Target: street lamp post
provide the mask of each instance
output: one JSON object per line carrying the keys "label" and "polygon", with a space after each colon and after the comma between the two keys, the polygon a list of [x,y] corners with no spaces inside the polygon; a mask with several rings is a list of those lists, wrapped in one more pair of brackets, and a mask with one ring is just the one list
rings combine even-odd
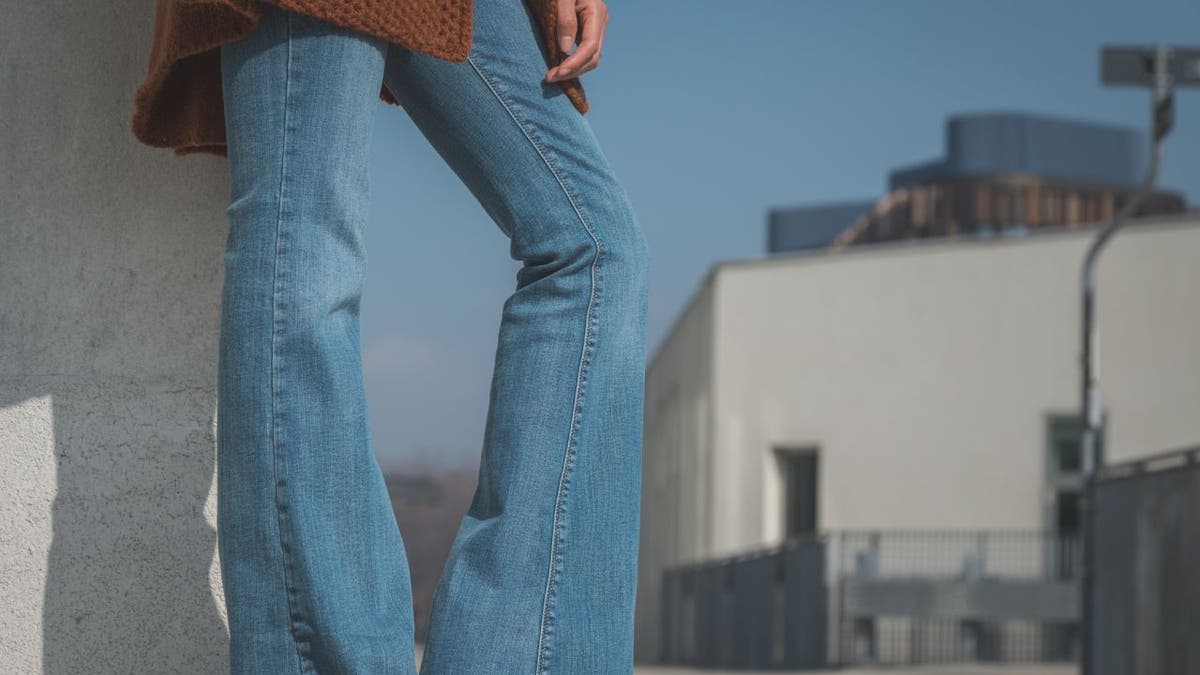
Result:
{"label": "street lamp post", "polygon": [[1161,163],[1161,144],[1174,125],[1174,88],[1200,85],[1200,49],[1182,49],[1160,45],[1155,47],[1105,47],[1101,53],[1101,80],[1104,85],[1149,87],[1152,95],[1152,129],[1149,164],[1139,190],[1095,237],[1088,249],[1082,270],[1081,419],[1083,428],[1082,453],[1084,488],[1081,503],[1084,529],[1082,583],[1082,675],[1095,675],[1094,613],[1095,575],[1095,475],[1104,465],[1104,456],[1098,441],[1102,419],[1098,372],[1098,338],[1094,330],[1095,266],[1105,244],[1151,194]]}

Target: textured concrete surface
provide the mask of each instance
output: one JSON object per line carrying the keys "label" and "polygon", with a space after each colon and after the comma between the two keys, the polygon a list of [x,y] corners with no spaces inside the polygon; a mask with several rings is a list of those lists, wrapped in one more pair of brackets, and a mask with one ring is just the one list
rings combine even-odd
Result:
{"label": "textured concrete surface", "polygon": [[5,673],[217,673],[226,670],[227,640],[216,561],[213,427],[216,343],[228,176],[221,157],[178,157],[139,145],[127,130],[133,93],[145,70],[154,6],[144,0],[111,0],[101,3],[45,0],[7,4],[0,30],[0,370],[0,558],[0,670]]}

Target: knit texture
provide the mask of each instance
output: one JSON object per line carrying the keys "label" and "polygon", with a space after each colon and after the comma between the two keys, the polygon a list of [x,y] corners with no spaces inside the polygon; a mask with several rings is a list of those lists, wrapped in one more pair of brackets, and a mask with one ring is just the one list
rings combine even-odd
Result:
{"label": "knit texture", "polygon": [[[172,149],[175,155],[198,153],[227,155],[219,45],[243,38],[257,28],[265,2],[395,43],[406,48],[451,61],[465,61],[471,47],[473,0],[156,0],[154,34],[146,76],[135,92],[131,128],[135,137],[145,145]],[[557,0],[526,0],[540,28],[540,38],[550,63],[558,63],[564,56],[555,39]],[[578,78],[558,83],[577,109],[585,114],[590,106]],[[383,85],[378,98],[389,104],[399,103]]]}

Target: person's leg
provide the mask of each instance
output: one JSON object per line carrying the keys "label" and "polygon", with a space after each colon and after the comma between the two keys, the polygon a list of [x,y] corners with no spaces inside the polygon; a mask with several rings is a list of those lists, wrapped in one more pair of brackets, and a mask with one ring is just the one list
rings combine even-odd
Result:
{"label": "person's leg", "polygon": [[363,230],[368,210],[368,153],[387,44],[265,3],[262,23],[250,37],[221,47],[230,183],[218,371],[218,518],[219,550],[231,636],[231,671],[236,674],[345,673],[372,675],[413,673],[411,588],[405,553],[380,468],[371,450],[361,366],[359,311],[366,261]]}
{"label": "person's leg", "polygon": [[516,275],[516,288],[503,306],[484,437],[478,489],[457,537],[435,596],[422,673],[612,675],[631,671],[640,493],[640,470],[646,342],[648,250],[644,234],[589,125],[556,85],[541,83],[548,63],[523,0],[489,0],[475,3],[475,39],[467,63],[444,62],[394,45],[390,46],[383,82],[511,241],[510,255],[523,263]]}

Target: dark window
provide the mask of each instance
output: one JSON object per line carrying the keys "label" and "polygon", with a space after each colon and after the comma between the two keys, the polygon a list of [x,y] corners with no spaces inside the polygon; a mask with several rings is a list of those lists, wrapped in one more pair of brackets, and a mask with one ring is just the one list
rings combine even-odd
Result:
{"label": "dark window", "polygon": [[1075,436],[1068,438],[1060,437],[1056,439],[1054,450],[1057,467],[1060,472],[1079,472],[1082,468],[1082,448],[1077,431]]}
{"label": "dark window", "polygon": [[1080,494],[1076,491],[1060,491],[1056,497],[1056,503],[1055,524],[1057,533],[1061,535],[1073,536],[1079,534],[1081,521],[1080,514]]}
{"label": "dark window", "polygon": [[[1047,441],[1047,488],[1050,492],[1049,508],[1053,511],[1047,514],[1046,522],[1058,535],[1073,536],[1079,534],[1081,522],[1079,501],[1083,485],[1082,426],[1080,418],[1075,415],[1053,415],[1048,418]],[[1104,435],[1102,427],[1097,443],[1102,447]]]}
{"label": "dark window", "polygon": [[818,525],[818,452],[812,449],[782,449],[778,451],[782,482],[784,487],[785,533],[786,538],[808,536],[816,533]]}

